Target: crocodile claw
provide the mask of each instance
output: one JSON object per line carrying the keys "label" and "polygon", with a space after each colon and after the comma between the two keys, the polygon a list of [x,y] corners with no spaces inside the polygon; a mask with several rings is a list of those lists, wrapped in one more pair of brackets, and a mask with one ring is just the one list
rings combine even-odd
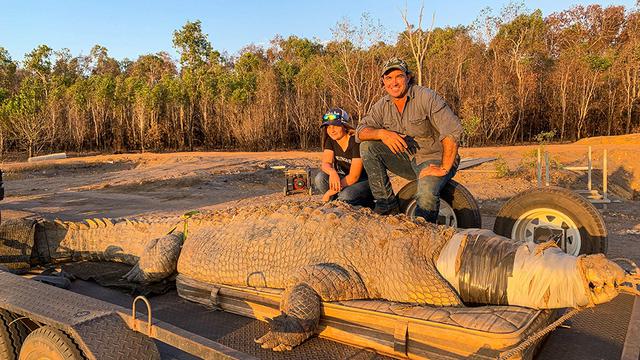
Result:
{"label": "crocodile claw", "polygon": [[294,317],[283,314],[269,320],[269,324],[272,329],[259,339],[253,340],[257,343],[260,344],[262,348],[269,349],[280,352],[283,351],[290,351],[294,347],[300,344],[313,335],[313,332],[303,330],[299,320]]}

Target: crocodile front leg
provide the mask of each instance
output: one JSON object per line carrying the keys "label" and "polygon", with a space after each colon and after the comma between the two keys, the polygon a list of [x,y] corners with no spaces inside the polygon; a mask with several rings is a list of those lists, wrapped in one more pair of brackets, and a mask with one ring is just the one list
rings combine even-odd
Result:
{"label": "crocodile front leg", "polygon": [[142,254],[140,256],[139,260],[129,272],[122,277],[126,280],[145,284],[162,280],[175,273],[179,256],[184,239],[184,233],[175,231],[162,237],[151,240],[147,243]]}
{"label": "crocodile front leg", "polygon": [[263,347],[278,351],[290,350],[315,334],[318,328],[321,312],[321,301],[340,301],[364,298],[368,297],[366,289],[358,274],[336,264],[321,264],[304,267],[292,277],[284,291],[281,302],[281,315],[269,320],[270,331],[255,341]]}

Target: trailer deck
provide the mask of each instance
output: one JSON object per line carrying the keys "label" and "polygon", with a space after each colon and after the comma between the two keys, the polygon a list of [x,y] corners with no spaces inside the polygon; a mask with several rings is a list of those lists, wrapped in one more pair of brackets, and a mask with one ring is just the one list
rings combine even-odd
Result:
{"label": "trailer deck", "polygon": [[[215,341],[223,345],[259,359],[271,359],[275,360],[286,359],[296,360],[313,359],[385,360],[390,358],[368,350],[358,348],[321,338],[315,337],[304,343],[291,352],[279,353],[268,350],[262,349],[252,340],[259,337],[268,331],[268,325],[264,322],[222,311],[216,311],[195,303],[183,299],[178,296],[176,291],[171,291],[163,295],[155,296],[150,299],[153,309],[154,318]],[[132,297],[117,290],[106,288],[89,281],[75,280],[72,284],[71,291],[125,307],[131,306]],[[198,358],[162,343],[157,342],[163,360],[173,359],[178,360],[189,360]]]}

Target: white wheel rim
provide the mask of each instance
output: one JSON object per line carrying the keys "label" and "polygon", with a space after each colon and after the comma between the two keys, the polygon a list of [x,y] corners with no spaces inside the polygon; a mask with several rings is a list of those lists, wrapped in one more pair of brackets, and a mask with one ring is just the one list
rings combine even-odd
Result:
{"label": "white wheel rim", "polygon": [[567,253],[575,256],[579,255],[581,246],[581,236],[578,227],[572,219],[562,212],[553,209],[545,208],[538,208],[529,211],[520,216],[514,224],[511,235],[512,239],[533,242],[540,242],[543,240],[535,241],[534,237],[536,229],[543,229],[554,230],[554,239],[558,245]]}
{"label": "white wheel rim", "polygon": [[[457,218],[453,209],[449,203],[441,199],[440,200],[440,206],[438,215],[438,219],[436,223],[442,225],[447,225],[453,227],[457,227]],[[415,220],[415,215],[416,201],[412,200],[408,207],[405,214]]]}

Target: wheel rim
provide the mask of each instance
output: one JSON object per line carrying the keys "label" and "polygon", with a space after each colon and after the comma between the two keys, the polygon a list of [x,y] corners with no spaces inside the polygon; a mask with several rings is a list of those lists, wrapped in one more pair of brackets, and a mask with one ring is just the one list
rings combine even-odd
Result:
{"label": "wheel rim", "polygon": [[579,255],[581,247],[581,236],[578,227],[570,217],[559,211],[547,208],[538,208],[527,212],[520,216],[515,223],[512,230],[511,239],[539,243],[550,240],[554,240],[561,249],[567,253],[575,256]]}
{"label": "wheel rim", "polygon": [[[453,209],[449,203],[441,199],[440,202],[440,206],[438,215],[438,219],[435,223],[442,225],[447,225],[453,227],[457,227],[457,218]],[[405,214],[415,220],[415,215],[416,201],[412,200],[408,206]]]}

